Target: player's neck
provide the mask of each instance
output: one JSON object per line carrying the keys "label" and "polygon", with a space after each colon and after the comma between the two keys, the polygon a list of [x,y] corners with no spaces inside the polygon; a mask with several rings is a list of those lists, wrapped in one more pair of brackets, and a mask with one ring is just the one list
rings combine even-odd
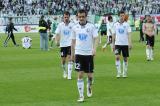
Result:
{"label": "player's neck", "polygon": [[120,24],[122,24],[126,21],[119,21]]}
{"label": "player's neck", "polygon": [[78,23],[82,26],[85,26],[88,22],[87,21],[83,23],[79,23],[81,22]]}
{"label": "player's neck", "polygon": [[69,21],[67,21],[65,22],[64,20],[65,25],[67,25],[71,22]]}

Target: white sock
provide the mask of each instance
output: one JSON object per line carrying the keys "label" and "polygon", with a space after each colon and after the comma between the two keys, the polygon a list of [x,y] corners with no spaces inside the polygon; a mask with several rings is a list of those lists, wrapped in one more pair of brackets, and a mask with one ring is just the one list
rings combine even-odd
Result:
{"label": "white sock", "polygon": [[153,50],[154,49],[150,48],[150,58],[153,59]]}
{"label": "white sock", "polygon": [[79,96],[81,97],[85,96],[83,95],[84,93],[84,83],[83,79],[78,79],[77,81],[77,85],[79,93]]}
{"label": "white sock", "polygon": [[71,78],[72,72],[73,62],[68,62],[68,78]]}
{"label": "white sock", "polygon": [[123,60],[123,75],[127,74],[128,64],[128,62],[124,62]]}
{"label": "white sock", "polygon": [[146,54],[147,58],[150,58],[150,49],[148,48],[146,48]]}
{"label": "white sock", "polygon": [[117,70],[117,74],[121,74],[121,65],[120,60],[116,60],[116,64],[115,62]]}

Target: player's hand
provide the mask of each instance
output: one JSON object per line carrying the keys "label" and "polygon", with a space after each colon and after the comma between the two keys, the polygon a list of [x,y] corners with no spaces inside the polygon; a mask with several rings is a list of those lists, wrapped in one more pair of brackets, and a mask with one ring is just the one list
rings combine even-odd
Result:
{"label": "player's hand", "polygon": [[58,46],[59,48],[60,44],[59,42],[58,42],[56,42],[56,46]]}
{"label": "player's hand", "polygon": [[96,54],[96,50],[94,48],[92,52],[93,56],[97,55]]}
{"label": "player's hand", "polygon": [[75,56],[73,55],[71,55],[71,61],[75,62],[73,61],[75,61]]}
{"label": "player's hand", "polygon": [[112,48],[113,52],[115,51],[115,46],[114,44]]}
{"label": "player's hand", "polygon": [[130,51],[132,49],[132,45],[130,43],[129,48]]}

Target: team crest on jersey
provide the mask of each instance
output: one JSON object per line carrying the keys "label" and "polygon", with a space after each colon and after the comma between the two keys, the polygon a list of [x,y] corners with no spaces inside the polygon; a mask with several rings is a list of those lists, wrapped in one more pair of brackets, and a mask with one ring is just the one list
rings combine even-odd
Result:
{"label": "team crest on jersey", "polygon": [[81,33],[79,34],[79,38],[81,41],[85,41],[87,38],[87,34]]}
{"label": "team crest on jersey", "polygon": [[68,30],[64,30],[63,33],[65,35],[69,35],[70,32]]}
{"label": "team crest on jersey", "polygon": [[120,28],[119,27],[118,31],[121,35],[122,34],[124,33],[124,29]]}

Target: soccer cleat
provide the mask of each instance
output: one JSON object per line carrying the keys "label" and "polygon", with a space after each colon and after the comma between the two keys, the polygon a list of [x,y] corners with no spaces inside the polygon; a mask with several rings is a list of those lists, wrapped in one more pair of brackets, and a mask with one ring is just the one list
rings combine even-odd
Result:
{"label": "soccer cleat", "polygon": [[63,78],[67,78],[67,75],[66,71],[64,71],[63,76]]}
{"label": "soccer cleat", "polygon": [[82,97],[81,97],[76,101],[79,102],[84,102],[84,96]]}
{"label": "soccer cleat", "polygon": [[122,76],[123,78],[127,78],[127,74],[123,74]]}
{"label": "soccer cleat", "polygon": [[92,97],[92,91],[91,87],[89,87],[88,83],[87,85],[87,95],[88,97]]}
{"label": "soccer cleat", "polygon": [[121,74],[118,73],[116,77],[119,78],[121,77]]}
{"label": "soccer cleat", "polygon": [[148,58],[147,57],[147,61],[150,61],[152,59]]}
{"label": "soccer cleat", "polygon": [[70,80],[73,78],[69,77],[66,79]]}
{"label": "soccer cleat", "polygon": [[153,61],[155,59],[153,57],[149,60]]}

